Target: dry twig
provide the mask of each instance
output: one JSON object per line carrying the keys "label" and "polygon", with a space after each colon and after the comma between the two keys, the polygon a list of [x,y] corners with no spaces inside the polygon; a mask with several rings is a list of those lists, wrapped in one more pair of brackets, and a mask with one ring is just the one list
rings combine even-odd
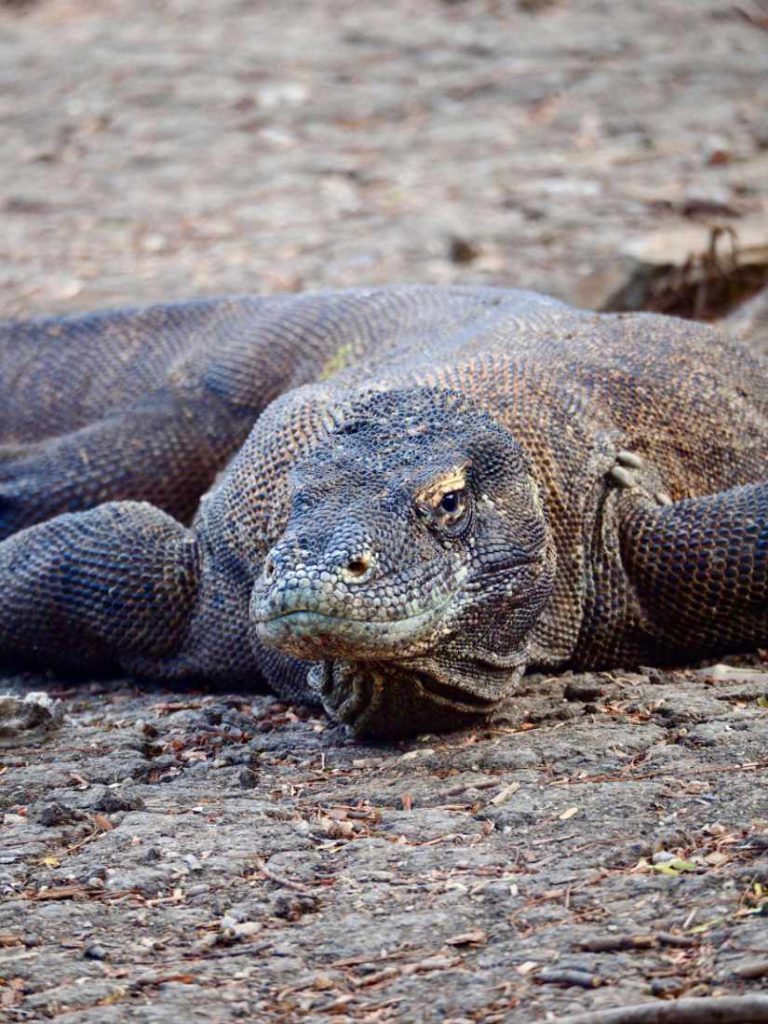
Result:
{"label": "dry twig", "polygon": [[649,1002],[604,1010],[590,1011],[561,1019],[556,1024],[765,1024],[768,1020],[768,996],[750,995],[715,998],[697,998],[681,999],[671,1002]]}
{"label": "dry twig", "polygon": [[540,983],[547,984],[559,984],[567,986],[576,986],[588,989],[597,988],[604,984],[604,979],[590,972],[578,969],[556,968],[540,970],[534,979]]}
{"label": "dry twig", "polygon": [[257,858],[254,864],[255,870],[265,878],[283,887],[288,888],[305,896],[314,895],[311,889],[282,875],[276,873],[269,869],[263,859]]}

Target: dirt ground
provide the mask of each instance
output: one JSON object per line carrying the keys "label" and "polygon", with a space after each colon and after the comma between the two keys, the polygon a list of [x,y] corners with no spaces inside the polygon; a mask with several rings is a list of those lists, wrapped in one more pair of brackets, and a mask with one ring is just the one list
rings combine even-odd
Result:
{"label": "dirt ground", "polygon": [[[20,693],[44,689],[55,704],[30,716],[19,747],[19,723],[0,722],[5,747],[0,785],[0,1011],[9,1021],[110,1022],[553,1022],[577,1011],[687,995],[758,992],[768,985],[768,666],[757,656],[748,668],[533,678],[493,727],[388,746],[356,743],[318,716],[263,696],[170,691],[133,684],[6,675],[0,687]],[[0,315],[35,314],[212,294],[412,280],[520,285],[591,302],[630,238],[691,223],[738,223],[768,213],[768,21],[760,3],[501,0],[331,0],[267,2],[8,0],[0,4],[0,211]]]}

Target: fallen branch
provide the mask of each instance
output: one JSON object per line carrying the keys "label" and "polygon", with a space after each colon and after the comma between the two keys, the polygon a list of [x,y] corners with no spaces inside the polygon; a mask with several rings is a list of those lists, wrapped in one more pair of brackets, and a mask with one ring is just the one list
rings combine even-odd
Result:
{"label": "fallen branch", "polygon": [[768,996],[748,995],[743,997],[729,996],[718,998],[685,998],[670,1002],[649,1002],[604,1010],[590,1011],[560,1019],[556,1024],[765,1024],[768,1020]]}
{"label": "fallen branch", "polygon": [[274,872],[267,867],[263,859],[259,858],[254,862],[255,870],[265,878],[283,887],[288,888],[305,896],[314,896],[315,894],[310,888]]}
{"label": "fallen branch", "polygon": [[577,969],[565,969],[552,968],[539,971],[534,980],[543,984],[560,984],[566,986],[576,986],[588,989],[596,988],[606,983],[601,977],[586,971]]}
{"label": "fallen branch", "polygon": [[595,952],[604,952],[651,949],[658,944],[657,936],[650,935],[611,935],[586,939],[576,943],[579,949]]}
{"label": "fallen branch", "polygon": [[749,24],[764,31],[768,32],[768,15],[754,6],[743,5],[736,4],[734,8],[737,14],[745,20]]}
{"label": "fallen branch", "polygon": [[594,952],[606,952],[651,949],[660,946],[672,946],[682,948],[693,948],[701,944],[698,938],[662,932],[654,934],[624,935],[617,935],[599,936],[582,940],[576,943],[579,949]]}
{"label": "fallen branch", "polygon": [[732,972],[738,977],[744,979],[755,979],[768,977],[768,959],[760,961],[754,961],[737,968]]}

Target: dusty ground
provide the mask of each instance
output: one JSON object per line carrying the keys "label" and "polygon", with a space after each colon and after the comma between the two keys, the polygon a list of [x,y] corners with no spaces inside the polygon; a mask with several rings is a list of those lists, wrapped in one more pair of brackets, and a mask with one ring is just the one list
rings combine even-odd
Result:
{"label": "dusty ground", "polygon": [[[58,730],[29,729],[28,746],[4,751],[0,1000],[10,1021],[511,1021],[550,1021],[578,1009],[697,993],[757,991],[768,979],[767,673],[758,667],[715,677],[653,673],[531,681],[504,725],[386,748],[353,743],[319,718],[244,694],[210,696],[102,683],[72,685],[31,676],[2,681],[20,691],[48,686],[66,717]],[[629,236],[697,220],[739,222],[766,212],[768,197],[767,39],[758,4],[611,1],[519,6],[511,0],[280,3],[45,0],[29,6],[0,3],[0,114],[2,118],[0,312],[37,313],[205,294],[409,280],[515,283],[587,301]]]}

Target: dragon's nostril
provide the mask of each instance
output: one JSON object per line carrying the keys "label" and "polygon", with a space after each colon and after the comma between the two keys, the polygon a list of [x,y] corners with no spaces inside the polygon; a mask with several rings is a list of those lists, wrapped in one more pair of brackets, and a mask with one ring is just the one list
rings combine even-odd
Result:
{"label": "dragon's nostril", "polygon": [[276,571],[276,566],[274,560],[269,556],[265,561],[263,571],[264,578],[267,580],[271,580],[274,576]]}

